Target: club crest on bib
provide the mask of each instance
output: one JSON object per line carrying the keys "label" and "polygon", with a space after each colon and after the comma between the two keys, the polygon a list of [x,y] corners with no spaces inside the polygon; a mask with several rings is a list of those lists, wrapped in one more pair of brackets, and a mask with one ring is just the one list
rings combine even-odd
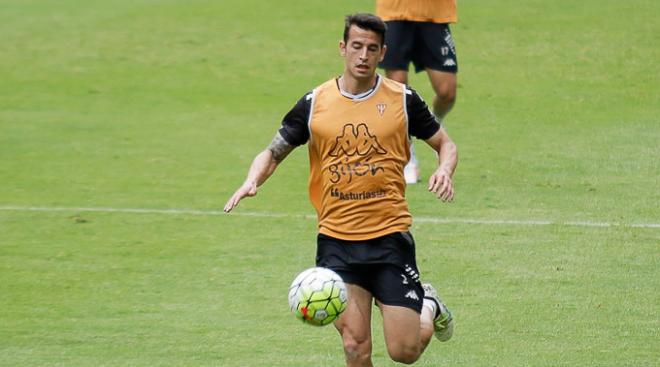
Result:
{"label": "club crest on bib", "polygon": [[385,110],[387,106],[386,104],[382,103],[378,103],[376,106],[381,117],[384,115]]}

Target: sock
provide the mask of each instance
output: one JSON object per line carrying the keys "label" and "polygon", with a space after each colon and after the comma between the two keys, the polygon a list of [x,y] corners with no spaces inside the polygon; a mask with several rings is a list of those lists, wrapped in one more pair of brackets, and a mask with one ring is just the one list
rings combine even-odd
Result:
{"label": "sock", "polygon": [[446,127],[444,125],[443,117],[439,117],[438,115],[434,113],[434,116],[437,122],[440,124],[441,128],[445,128],[446,131]]}
{"label": "sock", "polygon": [[427,307],[431,310],[433,315],[435,320],[439,315],[440,311],[438,306],[434,300],[428,298],[424,298],[423,301],[423,306]]}

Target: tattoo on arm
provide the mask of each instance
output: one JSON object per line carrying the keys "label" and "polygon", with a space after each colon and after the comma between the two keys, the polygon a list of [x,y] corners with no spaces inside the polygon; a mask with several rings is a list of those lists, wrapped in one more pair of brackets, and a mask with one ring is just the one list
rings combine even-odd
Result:
{"label": "tattoo on arm", "polygon": [[268,147],[268,149],[272,152],[274,160],[279,163],[296,147],[287,142],[281,135],[278,131]]}

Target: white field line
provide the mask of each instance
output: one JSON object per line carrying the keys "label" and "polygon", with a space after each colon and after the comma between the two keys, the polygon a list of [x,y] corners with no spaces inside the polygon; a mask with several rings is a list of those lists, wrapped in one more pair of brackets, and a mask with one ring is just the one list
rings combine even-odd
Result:
{"label": "white field line", "polygon": [[[245,212],[239,211],[228,214],[220,210],[173,209],[124,208],[102,207],[46,207],[24,206],[0,206],[0,211],[31,212],[89,212],[112,213],[141,214],[176,215],[211,216],[220,216],[225,215],[249,217],[274,218],[285,218],[316,219],[316,215],[306,214],[269,213],[257,212]],[[499,220],[452,218],[415,216],[414,221],[415,223],[458,224],[491,225],[526,226],[546,226],[550,225],[607,228],[613,227],[636,228],[660,228],[660,223],[625,223],[607,222],[573,221],[529,220]]]}

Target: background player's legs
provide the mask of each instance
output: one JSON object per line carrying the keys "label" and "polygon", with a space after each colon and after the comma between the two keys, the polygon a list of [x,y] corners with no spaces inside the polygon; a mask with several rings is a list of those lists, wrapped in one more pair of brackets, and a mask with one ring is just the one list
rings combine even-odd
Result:
{"label": "background player's legs", "polygon": [[436,94],[433,101],[433,112],[438,118],[441,121],[454,105],[456,97],[457,79],[457,75],[454,73],[447,72],[426,68],[427,73],[433,89]]}
{"label": "background player's legs", "polygon": [[404,84],[407,84],[408,80],[408,71],[406,70],[386,70],[386,77]]}
{"label": "background player's legs", "polygon": [[352,284],[346,284],[348,293],[348,302],[347,307],[339,319],[335,322],[335,326],[341,335],[346,358],[347,367],[373,367],[371,360],[372,345],[371,332],[371,323],[372,297],[371,293],[363,288]]}
{"label": "background player's legs", "polygon": [[[412,143],[411,142],[410,149],[410,160],[404,168],[404,173],[405,179],[407,183],[415,183],[419,181],[419,168]],[[407,84],[408,80],[408,70],[386,70],[386,77],[404,84]]]}
{"label": "background player's legs", "polygon": [[427,307],[422,307],[421,315],[414,310],[406,307],[385,305],[379,304],[380,309],[383,316],[383,323],[384,333],[387,349],[390,356],[393,360],[401,363],[412,364],[419,358],[426,347],[429,343],[434,333],[433,322],[433,312]]}

